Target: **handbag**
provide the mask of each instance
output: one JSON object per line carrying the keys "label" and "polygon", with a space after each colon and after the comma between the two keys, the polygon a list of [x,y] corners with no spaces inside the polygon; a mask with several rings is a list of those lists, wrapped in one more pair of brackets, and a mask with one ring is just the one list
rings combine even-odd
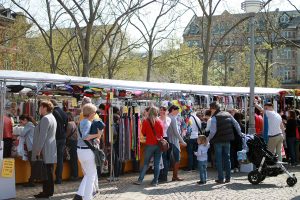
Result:
{"label": "handbag", "polygon": [[[168,151],[169,147],[169,145],[168,141],[162,138],[161,139],[157,139],[158,141],[158,146],[159,146],[161,151],[164,152]],[[152,130],[156,138],[157,136],[156,132],[155,130],[153,126],[154,125],[152,125],[150,120],[148,120],[152,129]]]}
{"label": "handbag", "polygon": [[[102,168],[103,165],[106,159],[105,156],[105,152],[104,154],[103,150],[96,148],[89,142],[85,140],[83,140],[87,146],[91,149],[95,156],[95,160],[96,166],[98,166]],[[81,138],[82,138],[82,134],[79,126],[78,130]]]}
{"label": "handbag", "polygon": [[69,137],[70,139],[74,134],[76,131],[76,129],[73,129],[72,133],[66,138],[66,145],[65,145],[63,153],[63,157],[64,161],[69,161],[71,159],[70,156],[70,148],[68,144]]}
{"label": "handbag", "polygon": [[32,162],[31,171],[31,176],[33,180],[37,180],[42,181],[48,180],[47,174],[47,170],[46,165],[43,160],[41,156],[37,156],[35,161]]}

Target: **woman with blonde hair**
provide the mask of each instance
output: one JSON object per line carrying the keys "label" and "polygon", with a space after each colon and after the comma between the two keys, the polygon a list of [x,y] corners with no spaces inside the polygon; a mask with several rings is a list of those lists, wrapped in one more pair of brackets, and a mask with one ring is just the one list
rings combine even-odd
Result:
{"label": "woman with blonde hair", "polygon": [[151,183],[151,185],[156,186],[157,186],[158,182],[158,178],[160,170],[159,167],[160,160],[162,153],[158,144],[158,140],[162,138],[163,136],[163,125],[162,121],[158,118],[158,113],[159,111],[157,107],[152,107],[149,109],[148,118],[143,121],[142,128],[142,132],[145,137],[146,135],[146,145],[144,153],[144,165],[141,172],[137,182],[133,183],[137,185],[141,185],[149,165],[150,160],[153,155],[154,158],[154,178]]}

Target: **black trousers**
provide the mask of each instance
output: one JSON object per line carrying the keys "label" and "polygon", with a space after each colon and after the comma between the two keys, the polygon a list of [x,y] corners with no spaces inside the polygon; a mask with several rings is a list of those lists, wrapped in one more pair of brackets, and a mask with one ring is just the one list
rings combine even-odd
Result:
{"label": "black trousers", "polygon": [[57,150],[57,164],[55,173],[56,175],[56,181],[61,182],[62,180],[63,164],[63,154],[66,142],[66,139],[59,139],[61,140],[56,140]]}
{"label": "black trousers", "polygon": [[11,156],[11,152],[12,148],[13,140],[12,138],[3,138],[4,145],[3,158],[10,158]]}
{"label": "black trousers", "polygon": [[54,194],[54,187],[53,172],[54,164],[46,164],[47,175],[48,179],[45,181],[43,181],[43,193],[48,195],[51,196]]}

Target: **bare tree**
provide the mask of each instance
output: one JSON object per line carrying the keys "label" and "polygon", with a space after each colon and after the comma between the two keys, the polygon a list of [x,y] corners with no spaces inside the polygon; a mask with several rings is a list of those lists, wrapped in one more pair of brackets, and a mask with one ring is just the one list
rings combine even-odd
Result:
{"label": "bare tree", "polygon": [[[47,62],[50,66],[51,73],[56,73],[58,69],[60,71],[61,71],[66,74],[66,73],[63,69],[59,68],[59,62],[63,53],[65,49],[68,45],[75,37],[74,36],[67,38],[69,39],[64,40],[60,49],[56,49],[53,43],[54,43],[54,32],[60,19],[65,13],[64,13],[62,8],[56,8],[55,4],[54,4],[53,0],[45,0],[46,12],[46,16],[47,18],[45,27],[43,19],[36,17],[29,11],[28,6],[28,2],[26,1],[18,1],[12,0],[12,3],[15,5],[24,12],[29,20],[34,24],[35,24],[39,31],[48,49],[50,56],[50,61]],[[42,12],[42,9],[38,10]]]}
{"label": "bare tree", "polygon": [[107,51],[103,51],[103,58],[104,63],[102,63],[106,66],[107,70],[107,74],[109,79],[112,79],[115,75],[120,69],[121,68],[121,64],[125,61],[127,57],[125,56],[127,55],[134,49],[141,47],[141,43],[139,38],[137,41],[135,41],[130,43],[127,36],[126,31],[127,33],[129,23],[127,19],[125,19],[121,21],[120,25],[118,25],[111,35],[107,42]]}
{"label": "bare tree", "polygon": [[151,81],[151,75],[152,69],[155,64],[154,52],[158,45],[162,43],[165,40],[170,39],[170,35],[174,32],[175,28],[174,26],[179,17],[181,17],[182,13],[176,13],[174,9],[178,3],[178,0],[162,0],[156,2],[155,6],[155,10],[159,11],[156,13],[148,12],[148,14],[144,14],[140,9],[140,13],[135,13],[135,20],[130,21],[133,26],[137,29],[142,36],[145,43],[144,49],[146,50],[148,55],[147,60],[147,72],[146,81]]}
{"label": "bare tree", "polygon": [[[146,1],[144,4],[144,1],[140,1],[128,0],[124,1],[110,0],[83,1],[73,0],[57,0],[64,10],[69,16],[71,20],[75,27],[78,40],[79,49],[83,67],[82,72],[82,76],[89,76],[90,71],[95,68],[95,63],[108,40],[111,36],[112,33],[118,25],[118,22],[129,15],[135,11],[144,7],[150,4],[156,0]],[[100,36],[95,33],[97,28],[101,29],[101,27],[95,27],[96,25],[101,26],[109,26],[109,28],[105,35]],[[100,37],[102,40],[98,40],[98,44],[95,50],[92,50],[92,45],[93,37]]]}

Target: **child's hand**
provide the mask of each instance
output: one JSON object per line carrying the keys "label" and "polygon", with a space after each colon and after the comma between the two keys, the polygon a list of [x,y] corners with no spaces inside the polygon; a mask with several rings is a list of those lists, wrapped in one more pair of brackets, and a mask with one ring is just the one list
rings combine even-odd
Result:
{"label": "child's hand", "polygon": [[194,155],[197,156],[199,154],[196,152],[194,152]]}

